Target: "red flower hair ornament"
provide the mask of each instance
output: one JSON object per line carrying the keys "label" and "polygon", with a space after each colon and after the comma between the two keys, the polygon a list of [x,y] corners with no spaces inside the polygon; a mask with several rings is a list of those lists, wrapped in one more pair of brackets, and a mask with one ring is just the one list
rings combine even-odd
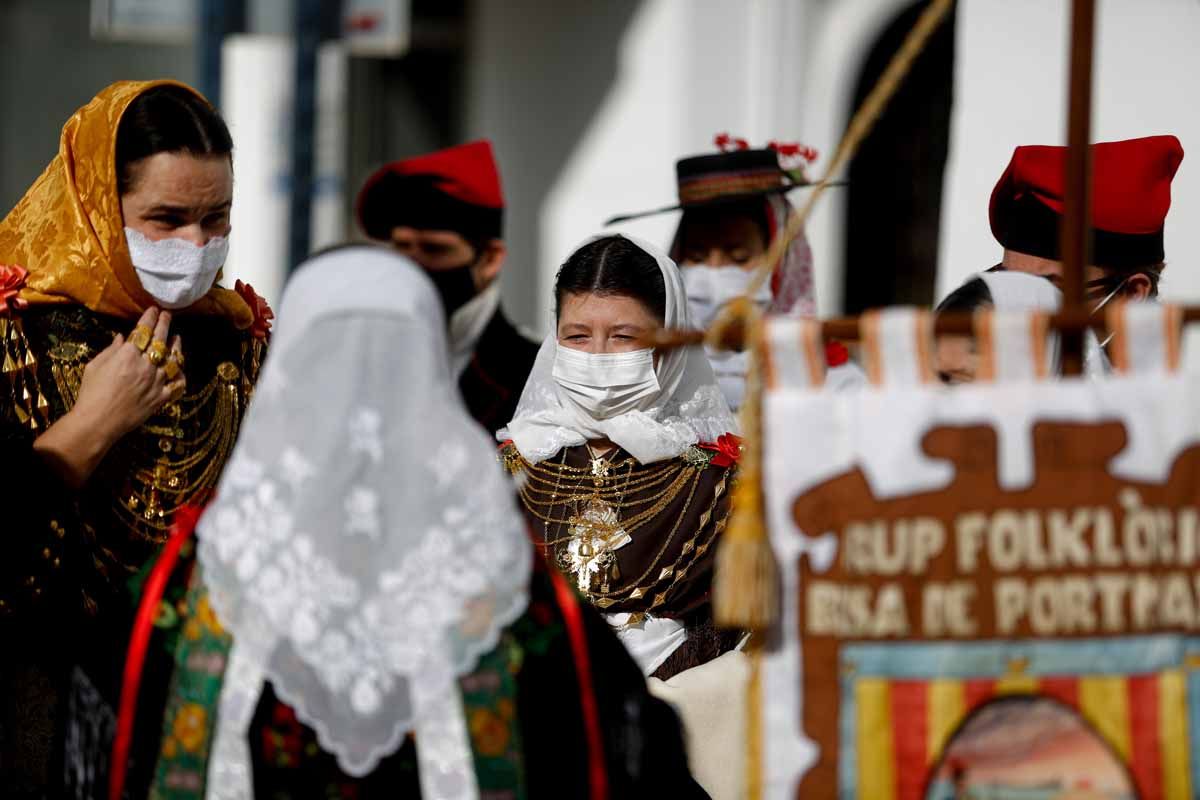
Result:
{"label": "red flower hair ornament", "polygon": [[10,265],[0,264],[0,315],[8,314],[17,311],[23,310],[27,305],[26,301],[19,297],[19,292],[25,285],[28,273],[23,267],[14,264]]}
{"label": "red flower hair ornament", "polygon": [[264,339],[268,337],[272,322],[275,316],[265,299],[256,294],[252,286],[238,279],[235,284],[235,290],[250,307],[254,315],[254,319],[250,329],[252,335],[258,339]]}
{"label": "red flower hair ornament", "polygon": [[700,449],[713,452],[713,457],[709,463],[714,466],[721,467],[728,467],[737,464],[740,460],[742,449],[741,438],[731,433],[726,433],[719,437],[715,443],[701,442],[696,445]]}

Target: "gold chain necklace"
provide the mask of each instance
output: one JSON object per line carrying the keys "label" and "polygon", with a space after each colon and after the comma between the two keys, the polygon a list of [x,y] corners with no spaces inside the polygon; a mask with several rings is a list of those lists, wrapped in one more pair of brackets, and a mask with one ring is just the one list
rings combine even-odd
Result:
{"label": "gold chain necklace", "polygon": [[[657,489],[676,479],[679,469],[664,471],[650,479],[631,478],[632,470],[627,470],[625,482],[618,483],[614,482],[611,486],[593,487],[588,492],[611,502],[621,502],[621,498],[630,492],[642,492]],[[540,479],[531,479],[525,483],[525,490],[530,496],[540,498],[555,497],[561,489],[563,477],[559,476],[553,483]],[[644,503],[645,499],[628,501],[632,504]],[[579,480],[568,476],[567,481],[572,482]],[[549,502],[547,499],[540,502]]]}
{"label": "gold chain necklace", "polygon": [[[638,581],[643,580],[662,557],[686,515],[698,485],[700,472],[679,461],[648,467],[649,475],[634,477],[635,460],[628,458],[618,463],[625,468],[623,482],[620,473],[614,475],[612,458],[599,458],[588,444],[589,467],[585,469],[565,465],[566,451],[559,463],[552,466],[539,465],[520,490],[522,502],[532,515],[543,523],[543,547],[555,552],[556,562],[568,574],[573,576],[580,591],[596,599],[612,594],[612,583],[621,579],[616,551],[631,542],[633,535],[658,519],[687,490],[687,497],[658,554]],[[566,536],[552,536],[552,531],[564,529]],[[625,500],[631,490],[643,496]],[[547,479],[553,474],[553,484]]]}
{"label": "gold chain necklace", "polygon": [[[234,362],[219,362],[212,379],[202,388],[162,407],[154,416],[115,446],[116,455],[131,466],[125,487],[118,491],[111,504],[115,514],[131,531],[147,541],[160,542],[166,537],[176,509],[199,499],[214,487],[236,441],[242,415],[250,393],[250,378]],[[77,400],[84,368],[93,355],[87,346],[59,342],[50,349],[51,372],[68,412]],[[257,343],[246,343],[243,348],[252,348],[251,369],[255,370],[261,354]]]}
{"label": "gold chain necklace", "polygon": [[[672,475],[676,465],[669,461],[663,464],[657,464],[640,468],[641,475],[636,478],[631,478],[636,463],[630,458],[617,464],[611,464],[606,467],[598,467],[605,471],[601,478],[606,478],[610,474],[619,474],[624,469],[631,487],[647,484],[660,483]],[[603,480],[597,482],[590,469],[586,471],[571,471],[540,465],[530,465],[526,473],[531,482],[544,486],[550,485],[552,481],[558,481],[565,477],[572,480],[591,480],[596,487],[602,491],[611,491],[617,489],[617,484]]]}
{"label": "gold chain necklace", "polygon": [[[521,498],[534,516],[543,522],[554,523],[562,521],[553,517],[553,509],[562,505],[576,509],[582,505],[599,502],[616,511],[630,510],[643,505],[650,505],[647,509],[628,516],[624,521],[625,529],[631,533],[648,523],[674,501],[685,488],[695,477],[695,472],[681,465],[669,486],[646,497],[630,501],[615,499],[611,501],[587,487],[569,487],[560,491],[556,499],[549,500],[533,496],[526,486],[521,488]],[[534,506],[544,506],[548,511],[540,511]]]}
{"label": "gold chain necklace", "polygon": [[[583,592],[597,608],[606,609],[620,603],[643,600],[645,605],[636,612],[641,615],[663,607],[676,584],[687,576],[695,561],[703,557],[726,526],[729,509],[718,515],[717,510],[726,490],[726,477],[722,474],[693,529],[689,530],[674,559],[666,564],[665,556],[679,536],[682,524],[696,499],[701,474],[711,460],[711,454],[694,447],[684,452],[679,459],[643,468],[643,471],[657,468],[675,478],[684,467],[694,471],[685,502],[659,547],[640,575],[615,587],[609,584],[620,578],[615,553],[593,552],[592,557],[598,568],[587,580],[580,580],[578,550],[571,554],[571,545],[580,541],[573,535],[551,539],[550,532],[567,526],[570,533],[604,531],[603,525],[579,525],[594,522],[587,518],[588,506],[581,511],[579,504],[591,498],[597,490],[611,494],[625,488],[605,485],[581,485],[593,469],[566,465],[568,449],[564,448],[558,463],[529,464],[509,442],[499,453],[502,463],[513,475],[524,472],[527,479],[539,472],[543,485],[553,485],[547,501],[545,490],[536,490],[537,497],[529,490],[531,481],[527,480],[521,490],[521,499],[529,514],[542,522],[544,548],[554,554],[556,562],[583,587]],[[627,465],[626,481],[630,482],[636,462],[631,457],[618,463],[623,467]],[[661,491],[649,498],[657,506],[662,497]],[[600,577],[599,586],[592,585],[595,577]],[[599,516],[600,509],[593,509],[593,517]],[[658,509],[660,515],[669,503]],[[573,521],[577,531],[569,530]],[[628,523],[620,527],[630,530]],[[564,479],[569,485],[563,490]]]}

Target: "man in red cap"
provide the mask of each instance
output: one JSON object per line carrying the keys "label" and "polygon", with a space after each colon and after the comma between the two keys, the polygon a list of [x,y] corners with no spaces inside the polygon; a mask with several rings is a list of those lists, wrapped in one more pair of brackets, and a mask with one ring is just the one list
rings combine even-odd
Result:
{"label": "man in red cap", "polygon": [[364,184],[357,201],[357,217],[364,232],[372,239],[385,241],[423,267],[436,286],[446,312],[454,368],[458,371],[460,391],[471,415],[491,432],[510,420],[537,354],[538,344],[521,334],[501,311],[498,278],[506,256],[502,228],[504,204],[500,181],[490,142],[482,140],[387,164],[375,172]]}
{"label": "man in red cap", "polygon": [[[1098,302],[1097,308],[1118,294],[1132,301],[1155,297],[1165,262],[1163,235],[1165,219],[1170,205],[1170,185],[1183,157],[1183,149],[1175,136],[1165,135],[1092,145],[1092,238],[1091,261],[1084,271],[1086,297]],[[1055,146],[1018,146],[990,198],[990,223],[994,235],[1004,248],[1002,268],[1046,276],[1057,284],[1061,281],[1060,228],[1064,208],[1066,148]]]}

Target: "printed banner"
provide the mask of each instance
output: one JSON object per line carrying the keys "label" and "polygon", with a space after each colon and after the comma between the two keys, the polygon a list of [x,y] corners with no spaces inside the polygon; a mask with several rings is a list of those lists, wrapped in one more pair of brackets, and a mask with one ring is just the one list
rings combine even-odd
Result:
{"label": "printed banner", "polygon": [[777,384],[765,398],[767,492],[772,538],[783,572],[785,606],[780,632],[764,663],[762,712],[767,796],[895,800],[1089,798],[1193,799],[1200,786],[1200,443],[1194,378],[1162,372],[1110,379],[982,384],[952,389],[927,384],[881,385],[849,397]]}

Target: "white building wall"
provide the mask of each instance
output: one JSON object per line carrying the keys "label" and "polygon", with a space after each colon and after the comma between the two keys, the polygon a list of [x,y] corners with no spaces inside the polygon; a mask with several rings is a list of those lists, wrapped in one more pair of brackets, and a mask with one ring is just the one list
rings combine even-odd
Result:
{"label": "white building wall", "polygon": [[[548,297],[555,269],[572,248],[597,230],[604,219],[617,213],[671,204],[675,196],[674,161],[683,156],[713,151],[713,134],[727,130],[760,147],[770,140],[799,141],[817,148],[822,155],[811,171],[815,177],[833,153],[848,118],[861,65],[875,39],[908,4],[908,0],[750,0],[741,4],[712,0],[646,0],[621,41],[614,84],[541,206],[537,265],[538,293]],[[840,310],[841,294],[843,201],[835,189],[827,194],[810,220],[808,232],[815,259],[819,313],[827,316]],[[678,214],[669,214],[615,226],[666,247],[677,222]],[[548,305],[538,308],[537,325],[546,331],[552,319]]]}
{"label": "white building wall", "polygon": [[[1063,144],[1066,140],[1066,103],[1069,3],[1064,0],[960,0],[958,8],[954,114],[941,226],[939,297],[955,287],[969,274],[999,262],[1000,248],[990,234],[987,209],[991,191],[1017,144]],[[1194,83],[1200,72],[1200,4],[1194,0],[1098,0],[1092,141],[1108,141],[1165,133],[1175,133],[1187,153],[1172,186],[1172,202],[1165,233],[1168,267],[1161,287],[1165,299],[1200,302],[1200,224],[1200,105],[1194,100]],[[1200,339],[1190,339],[1189,363],[1200,366]]]}
{"label": "white building wall", "polygon": [[[540,277],[561,254],[541,250],[540,213],[553,186],[568,167],[580,143],[590,136],[597,112],[609,96],[617,70],[617,51],[632,19],[642,4],[637,0],[554,0],[476,0],[471,10],[466,89],[462,103],[465,113],[463,138],[486,137],[493,141],[506,197],[505,239],[510,253],[501,278],[504,307],[515,320],[532,328],[548,317],[551,301],[548,286]],[[644,134],[652,141],[654,120],[647,120]]]}
{"label": "white building wall", "polygon": [[[291,37],[273,34],[242,34],[228,37],[223,48],[222,83],[222,111],[235,143],[233,162],[235,175],[229,252],[224,271],[224,284],[231,285],[240,278],[271,304],[278,305],[291,267],[289,250],[291,209],[291,141],[294,103],[295,47]],[[310,253],[346,239],[345,184],[348,61],[345,49],[340,43],[324,43],[318,55],[313,176],[314,187],[310,217]]]}
{"label": "white building wall", "polygon": [[[494,138],[509,198],[508,231],[511,258],[505,279],[505,302],[519,321],[545,332],[552,320],[550,290],[555,270],[568,253],[613,214],[671,204],[675,195],[673,164],[681,156],[711,151],[713,134],[727,130],[759,145],[772,138],[803,141],[821,151],[814,175],[828,162],[848,120],[862,63],[880,33],[910,5],[909,0],[616,0],[606,4],[561,0],[556,16],[539,13],[539,0],[479,1],[475,14],[468,95],[468,132]],[[992,186],[1017,144],[1064,142],[1068,0],[960,0],[958,6],[954,112],[941,227],[939,293],[948,291],[970,273],[997,262],[999,250],[988,229],[986,207]],[[1200,106],[1190,101],[1189,80],[1200,72],[1200,4],[1193,0],[1099,0],[1094,130],[1096,141],[1174,132],[1188,149],[1200,146]],[[1199,154],[1191,154],[1178,172],[1166,235],[1169,266],[1163,292],[1168,299],[1200,300],[1200,269],[1190,268],[1190,255],[1200,251],[1200,226],[1188,224],[1200,211],[1200,189],[1190,177]],[[840,313],[844,200],[833,188],[818,206],[807,227],[817,274],[819,314]],[[670,214],[616,227],[666,246],[678,217]]]}
{"label": "white building wall", "polygon": [[[579,0],[562,0],[555,15],[542,15],[536,28],[527,24],[536,10],[534,0],[500,3],[482,0],[477,4],[467,107],[469,132],[494,138],[509,200],[507,231],[511,259],[504,278],[505,304],[518,319],[545,332],[552,318],[550,292],[555,270],[572,249],[617,213],[668,205],[675,199],[674,162],[683,156],[713,151],[712,136],[726,130],[761,146],[771,139],[802,141],[830,154],[845,119],[828,123],[833,139],[806,131],[802,122],[817,102],[806,95],[805,82],[814,51],[808,42],[823,17],[842,13],[844,6],[902,6],[903,0],[755,0],[733,3],[716,0],[651,0],[597,4]],[[678,218],[669,214],[616,227],[666,246]],[[611,52],[597,44],[604,34],[615,30]],[[847,69],[851,88],[857,76],[857,64]],[[843,60],[847,56],[835,46],[831,51]],[[576,36],[564,49],[561,37]]]}
{"label": "white building wall", "polygon": [[[808,143],[818,148],[821,156],[811,172],[813,179],[818,178],[832,157],[854,111],[854,95],[864,62],[878,39],[895,19],[910,6],[912,0],[832,0],[812,4],[810,25],[814,27],[808,51],[802,105],[804,109],[803,126]],[[818,314],[823,317],[834,316],[842,312],[846,202],[840,188],[830,188],[824,193],[807,222],[807,234],[813,253],[817,287]]]}

